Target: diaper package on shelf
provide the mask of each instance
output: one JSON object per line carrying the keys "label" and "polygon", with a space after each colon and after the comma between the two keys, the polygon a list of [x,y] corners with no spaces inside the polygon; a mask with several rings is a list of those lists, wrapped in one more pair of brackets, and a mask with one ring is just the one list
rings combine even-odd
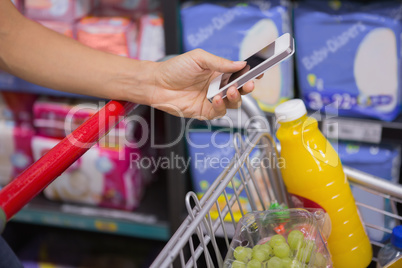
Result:
{"label": "diaper package on shelf", "polygon": [[[285,33],[291,32],[290,21],[290,9],[289,2],[277,0],[268,1],[226,2],[219,2],[219,4],[206,3],[200,4],[184,5],[181,11],[182,24],[183,28],[183,45],[185,52],[197,48],[201,48],[213,54],[232,60],[243,60],[260,50],[280,36]],[[293,97],[293,66],[291,58],[267,71],[262,79],[255,81],[255,89],[251,96],[256,98],[261,108],[267,112],[273,112],[275,107],[280,103]]]}
{"label": "diaper package on shelf", "polygon": [[0,185],[4,186],[7,184],[31,164],[33,163],[33,160],[31,146],[32,137],[34,136],[34,129],[27,125],[17,126],[14,121],[6,120],[0,120]]}
{"label": "diaper package on shelf", "polygon": [[91,116],[96,113],[98,105],[95,101],[86,101],[79,103],[77,100],[69,98],[46,97],[42,97],[35,102],[33,108],[34,121],[33,122],[38,135],[55,138],[63,138],[74,130]]}
{"label": "diaper package on shelf", "polygon": [[31,128],[33,119],[32,112],[34,103],[37,98],[37,95],[28,93],[21,93],[2,91],[0,94],[1,103],[0,120],[6,120],[13,121],[13,124],[18,125],[16,126],[26,125]]}
{"label": "diaper package on shelf", "polygon": [[147,15],[142,15],[139,21],[139,27],[138,50],[138,59],[142,60],[146,60],[155,61],[162,59],[165,55],[165,47],[164,32],[163,21],[162,17],[157,14],[145,14]]}
{"label": "diaper package on shelf", "polygon": [[135,23],[130,20],[131,19],[120,17],[85,17],[78,22],[77,27],[77,40],[84,44],[93,48],[118,55],[132,58],[136,58],[137,52],[137,41],[136,43],[137,29]]}
{"label": "diaper package on shelf", "polygon": [[[90,149],[44,190],[44,195],[49,199],[54,200],[85,204],[93,205],[104,207],[131,210],[138,207],[144,191],[144,185],[140,170],[134,165],[130,165],[131,161],[135,161],[140,155],[139,150],[134,148],[124,147],[113,149],[95,146]],[[37,160],[61,140],[38,136],[34,136],[32,143],[32,149],[35,161]]]}
{"label": "diaper package on shelf", "polygon": [[[226,132],[219,130],[219,132],[208,132],[204,129],[200,129],[199,131],[195,130],[190,131],[187,141],[187,146],[189,155],[191,175],[194,191],[200,199],[215,180],[229,164],[231,160],[234,156],[236,151],[233,141],[233,133]],[[269,204],[269,194],[266,189],[263,179],[267,175],[263,169],[255,169],[254,177],[258,185],[265,204]],[[251,206],[247,197],[246,191],[242,191],[239,198],[242,208],[247,208],[244,213],[252,211]],[[233,210],[234,221],[238,221],[242,217],[240,209],[238,205],[234,205]],[[233,179],[234,187],[241,185],[241,179],[237,173]],[[234,193],[233,185],[229,184],[226,190],[229,199]],[[226,204],[223,193],[218,199],[221,209]],[[215,219],[219,216],[215,206],[211,212],[211,217]],[[259,157],[255,151],[250,154],[250,162],[253,163],[255,157]],[[249,190],[253,195],[257,195],[256,191],[253,185],[249,184]],[[259,210],[264,210],[259,203],[256,208]],[[232,220],[230,216],[226,216],[225,220],[230,221]]]}
{"label": "diaper package on shelf", "polygon": [[[401,157],[400,146],[382,145],[372,145],[360,143],[340,142],[336,147],[342,163],[346,166],[354,168],[373,175],[394,183],[398,183]],[[380,211],[387,211],[392,213],[391,205],[389,200],[377,195],[368,192],[358,187],[352,186],[352,191],[356,201],[376,208]],[[392,229],[396,224],[394,219],[383,214],[364,207],[359,207],[360,212],[364,222],[369,225],[373,225],[388,229]],[[367,232],[371,240],[383,242],[391,237],[382,231],[372,228],[367,228]]]}
{"label": "diaper package on shelf", "polygon": [[92,0],[41,0],[24,0],[24,11],[26,16],[32,19],[39,20],[48,20],[69,21],[73,21],[77,19],[81,18],[87,15],[91,10],[95,1]]}
{"label": "diaper package on shelf", "polygon": [[138,18],[142,14],[149,12],[153,12],[160,9],[160,0],[100,0],[100,6],[97,12],[102,15],[111,16],[126,16],[134,18]]}
{"label": "diaper package on shelf", "polygon": [[[33,124],[36,130],[37,135],[41,135],[41,136],[60,139],[65,137],[77,128],[98,111],[99,106],[105,105],[105,102],[99,101],[82,100],[70,98],[48,97],[41,97],[40,99],[36,100],[33,106],[33,113],[34,117]],[[136,130],[134,129],[136,121],[130,121],[124,120],[118,124],[103,138],[99,142],[99,146],[107,148],[120,148],[131,143]]]}
{"label": "diaper package on shelf", "polygon": [[325,108],[325,111],[345,116],[369,117],[389,121],[394,119],[400,112],[401,100],[401,39],[402,27],[401,23],[402,7],[400,3],[387,1],[382,2],[365,3],[341,1],[317,1],[309,0],[299,2],[294,11],[294,28],[296,44],[296,54],[298,78],[301,94],[308,108],[316,110]]}
{"label": "diaper package on shelf", "polygon": [[44,26],[48,28],[64,35],[68,37],[74,38],[75,34],[74,33],[74,24],[70,22],[58,21],[51,21],[41,20],[37,20],[37,22]]}

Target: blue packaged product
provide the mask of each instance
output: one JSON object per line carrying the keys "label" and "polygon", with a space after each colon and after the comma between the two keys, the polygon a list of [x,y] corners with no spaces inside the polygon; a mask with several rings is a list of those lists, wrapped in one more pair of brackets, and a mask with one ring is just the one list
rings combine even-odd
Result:
{"label": "blue packaged product", "polygon": [[[214,132],[203,130],[191,131],[188,133],[187,144],[192,181],[194,190],[198,197],[201,198],[215,180],[229,164],[236,152],[233,141],[233,133],[225,132],[221,130]],[[254,175],[265,204],[269,203],[269,195],[264,186],[263,173],[256,171]],[[246,212],[252,211],[245,191],[241,191],[239,198],[243,209],[246,208]],[[235,221],[238,221],[242,216],[239,206],[236,203],[232,209]],[[217,199],[221,209],[227,204],[223,194]],[[241,178],[236,174],[233,179],[234,187],[238,187],[241,183]],[[229,199],[234,193],[232,184],[229,184],[226,190]],[[253,159],[258,156],[258,149],[250,154],[250,162],[253,163]],[[211,215],[212,218],[218,218],[218,213],[216,208],[212,208]],[[249,183],[249,189],[255,196],[255,189]],[[262,210],[263,208],[257,203],[257,209]],[[231,222],[230,215],[224,219]],[[258,167],[258,162],[256,161],[254,163]]]}
{"label": "blue packaged product", "polygon": [[[371,145],[360,143],[355,143],[339,142],[335,148],[338,147],[338,153],[343,165],[351,167],[373,175],[394,183],[398,183],[399,178],[400,160],[400,147],[388,145]],[[352,186],[352,191],[356,201],[373,207],[383,211],[392,212],[389,200],[382,197],[366,191],[358,187]],[[395,222],[392,217],[388,217],[383,214],[361,206],[359,207],[364,223],[379,226],[384,228],[391,229],[395,226]],[[382,242],[389,238],[389,235],[379,230],[371,228],[367,228],[367,232],[371,240]]]}
{"label": "blue packaged product", "polygon": [[308,107],[315,110],[325,108],[330,112],[345,116],[370,117],[389,121],[395,119],[400,112],[401,100],[401,50],[400,52],[402,27],[401,23],[402,7],[399,2],[381,1],[366,4],[359,2],[335,1],[317,1],[310,0],[299,2],[294,10],[294,26],[298,80],[301,94]]}
{"label": "blue packaged product", "polygon": [[[183,46],[185,51],[189,51],[197,48],[201,48],[213,54],[232,60],[243,60],[266,46],[280,36],[285,33],[291,32],[290,21],[290,5],[288,1],[279,0],[261,1],[226,2],[194,4],[194,3],[184,5],[181,12],[183,35]],[[276,105],[293,97],[293,65],[291,60],[287,60],[274,67],[267,71],[262,79],[255,81],[255,89],[252,94],[264,111],[273,112]]]}
{"label": "blue packaged product", "polygon": [[0,88],[3,89],[13,90],[14,89],[19,88],[19,81],[20,79],[10,74],[0,70]]}

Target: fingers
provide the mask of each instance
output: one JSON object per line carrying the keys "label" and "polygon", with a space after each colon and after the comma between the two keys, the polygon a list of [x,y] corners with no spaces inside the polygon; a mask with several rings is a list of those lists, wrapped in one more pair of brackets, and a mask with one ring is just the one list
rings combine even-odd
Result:
{"label": "fingers", "polygon": [[237,88],[233,86],[234,87],[230,87],[227,92],[227,97],[225,101],[226,103],[226,107],[230,109],[236,109],[240,107],[241,105],[241,95]]}
{"label": "fingers", "polygon": [[264,72],[263,74],[259,75],[256,79],[260,79],[264,76]]}
{"label": "fingers", "polygon": [[225,99],[221,99],[223,98],[219,95],[214,97],[212,104],[212,110],[208,116],[208,119],[213,119],[221,117],[225,115],[226,113],[226,109],[236,109],[240,107],[241,105],[241,95],[237,88],[233,86],[228,89],[227,94]]}
{"label": "fingers", "polygon": [[239,70],[246,66],[246,62],[242,61],[238,61],[236,62],[225,59],[212,54],[205,51],[201,49],[195,49],[195,50],[188,52],[192,54],[190,55],[202,69],[215,71],[223,73],[234,72]]}
{"label": "fingers", "polygon": [[250,81],[243,85],[243,86],[239,91],[241,95],[245,95],[251,93],[254,89],[254,82],[252,81]]}
{"label": "fingers", "polygon": [[211,119],[221,117],[225,115],[226,113],[226,106],[224,101],[221,96],[218,95],[213,98],[212,107],[213,105],[213,114],[209,116],[210,118]]}

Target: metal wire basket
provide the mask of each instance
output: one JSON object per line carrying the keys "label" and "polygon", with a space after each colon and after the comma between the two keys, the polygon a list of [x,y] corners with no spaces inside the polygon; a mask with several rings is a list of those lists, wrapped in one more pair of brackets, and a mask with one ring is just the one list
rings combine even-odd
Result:
{"label": "metal wire basket", "polygon": [[[280,206],[285,206],[289,205],[285,188],[282,182],[277,160],[277,152],[273,138],[265,128],[260,126],[267,123],[260,119],[252,125],[248,141],[244,141],[239,134],[234,136],[234,143],[236,151],[235,155],[230,163],[204,194],[200,200],[194,192],[189,192],[186,196],[186,206],[189,214],[150,267],[222,267],[225,256],[229,249],[230,240],[233,236],[236,225],[236,219],[250,211],[261,211]],[[391,213],[363,203],[356,202],[358,207],[371,210],[390,218],[395,221],[396,226],[402,218],[398,215],[397,206],[402,203],[402,186],[387,182],[381,179],[344,166],[345,172],[352,186],[382,197],[389,201],[392,209]],[[366,229],[373,229],[389,235],[393,230],[364,222]],[[374,255],[384,244],[379,242],[371,241],[374,248]],[[235,176],[240,180],[234,181]],[[375,256],[372,263],[376,262]]]}

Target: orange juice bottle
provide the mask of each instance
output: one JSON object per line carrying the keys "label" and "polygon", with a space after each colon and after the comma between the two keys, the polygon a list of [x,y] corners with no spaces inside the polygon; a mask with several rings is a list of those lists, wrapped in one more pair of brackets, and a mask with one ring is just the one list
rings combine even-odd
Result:
{"label": "orange juice bottle", "polygon": [[331,220],[332,229],[328,240],[328,244],[332,259],[335,268],[353,268],[366,267],[370,264],[372,257],[372,248],[359,216],[351,190],[345,175],[339,158],[335,150],[319,130],[317,122],[314,118],[307,117],[305,105],[301,99],[294,99],[281,104],[274,110],[279,126],[276,134],[281,146],[281,156],[284,161],[281,171],[285,184],[295,207],[315,207],[323,208],[328,214]]}

